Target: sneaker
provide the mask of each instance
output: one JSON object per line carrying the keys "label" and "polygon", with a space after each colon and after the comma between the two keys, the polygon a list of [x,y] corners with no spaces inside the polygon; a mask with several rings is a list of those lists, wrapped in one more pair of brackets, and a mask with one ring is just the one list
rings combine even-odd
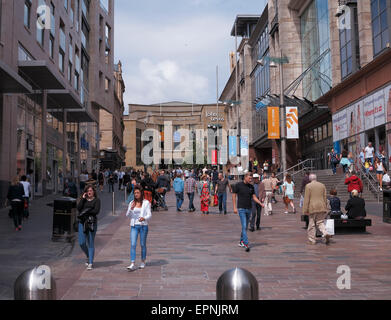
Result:
{"label": "sneaker", "polygon": [[283,212],[286,214],[288,214],[288,211]]}
{"label": "sneaker", "polygon": [[246,252],[250,252],[250,246],[247,244],[248,245],[244,244],[244,247]]}
{"label": "sneaker", "polygon": [[224,211],[224,215],[227,215],[227,211]]}
{"label": "sneaker", "polygon": [[245,247],[244,243],[243,242],[242,240],[238,245],[240,247]]}
{"label": "sneaker", "polygon": [[316,245],[316,242],[308,241],[307,240],[307,244],[310,245]]}
{"label": "sneaker", "polygon": [[182,210],[181,209],[177,209],[177,212],[182,212]]}
{"label": "sneaker", "polygon": [[92,264],[88,264],[87,269],[88,270],[92,270],[93,269],[93,265]]}
{"label": "sneaker", "polygon": [[144,269],[145,268],[145,264],[146,263],[142,262],[139,267],[140,269]]}
{"label": "sneaker", "polygon": [[257,230],[261,230],[261,227],[257,227]]}
{"label": "sneaker", "polygon": [[134,263],[131,264],[131,265],[127,267],[127,270],[130,272],[137,270],[137,269]]}
{"label": "sneaker", "polygon": [[88,267],[89,263],[89,262],[88,258],[85,263],[85,266]]}
{"label": "sneaker", "polygon": [[254,228],[250,228],[249,230],[250,232],[254,232],[256,230]]}

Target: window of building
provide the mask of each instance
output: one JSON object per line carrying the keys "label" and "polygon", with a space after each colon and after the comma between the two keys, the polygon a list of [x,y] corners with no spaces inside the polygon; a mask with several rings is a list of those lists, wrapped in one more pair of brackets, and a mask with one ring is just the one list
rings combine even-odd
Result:
{"label": "window of building", "polygon": [[67,11],[68,9],[68,0],[64,0],[64,7]]}
{"label": "window of building", "polygon": [[386,48],[390,46],[389,21],[388,13],[389,9],[388,7],[390,6],[389,1],[383,0],[371,0],[371,12],[372,30],[374,51],[374,55],[376,55],[383,51]]}
{"label": "window of building", "polygon": [[331,121],[329,122],[328,123],[328,137],[332,137],[333,135],[333,126]]}
{"label": "window of building", "polygon": [[73,63],[73,41],[71,35],[69,35],[69,62],[72,63]]}
{"label": "window of building", "polygon": [[65,69],[65,54],[61,48],[59,50],[59,68],[62,73],[64,73]]}
{"label": "window of building", "polygon": [[303,71],[309,67],[317,60],[320,55],[324,54],[324,56],[311,70],[303,79],[303,96],[308,99],[314,101],[329,91],[332,87],[331,70],[330,40],[329,35],[329,19],[328,2],[323,0],[313,0],[300,18],[301,22],[302,57],[303,67]]}
{"label": "window of building", "polygon": [[80,76],[78,72],[78,71],[75,70],[74,75],[74,89],[77,91],[79,91],[79,82]]}
{"label": "window of building", "polygon": [[352,73],[358,70],[360,65],[359,50],[358,25],[357,9],[357,5],[353,3],[349,6],[350,10],[346,10],[344,14],[339,17],[339,21],[340,25],[347,25],[351,28],[343,28],[339,29],[340,50],[341,70],[341,78],[343,79]]}
{"label": "window of building", "polygon": [[50,32],[53,37],[55,37],[56,26],[55,13],[55,7],[53,3],[51,1],[50,5],[51,13],[51,28]]}
{"label": "window of building", "polygon": [[108,13],[109,11],[109,0],[100,0],[100,5],[102,9]]}
{"label": "window of building", "polygon": [[106,23],[105,32],[105,63],[108,64],[109,62],[109,58],[111,49],[110,45],[111,35],[111,28]]}
{"label": "window of building", "polygon": [[24,7],[24,23],[25,27],[30,28],[31,6],[31,0],[25,0]]}
{"label": "window of building", "polygon": [[107,78],[105,78],[105,91],[109,91],[110,87],[110,80]]}
{"label": "window of building", "polygon": [[51,58],[54,59],[54,38],[51,34],[49,37],[49,53]]}
{"label": "window of building", "polygon": [[71,85],[72,83],[72,63],[69,63],[68,68],[68,80]]}
{"label": "window of building", "polygon": [[34,60],[33,56],[20,44],[19,43],[18,50],[18,60],[23,61],[30,61]]}

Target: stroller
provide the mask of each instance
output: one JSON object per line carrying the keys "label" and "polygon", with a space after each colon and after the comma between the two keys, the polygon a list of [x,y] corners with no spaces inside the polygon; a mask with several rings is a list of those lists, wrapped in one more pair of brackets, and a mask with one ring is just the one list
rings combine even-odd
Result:
{"label": "stroller", "polygon": [[156,191],[158,190],[154,189],[152,193],[152,211],[159,211],[159,208],[164,208],[164,203],[162,194]]}

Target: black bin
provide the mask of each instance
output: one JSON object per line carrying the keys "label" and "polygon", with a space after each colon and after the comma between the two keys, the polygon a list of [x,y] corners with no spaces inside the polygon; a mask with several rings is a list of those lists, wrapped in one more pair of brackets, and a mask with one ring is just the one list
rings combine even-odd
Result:
{"label": "black bin", "polygon": [[54,241],[73,242],[75,238],[75,232],[74,227],[76,219],[76,199],[70,198],[62,198],[54,200],[53,206],[54,210],[53,221],[53,227],[52,240]]}
{"label": "black bin", "polygon": [[391,190],[384,190],[383,193],[383,221],[386,223],[390,223],[391,225]]}

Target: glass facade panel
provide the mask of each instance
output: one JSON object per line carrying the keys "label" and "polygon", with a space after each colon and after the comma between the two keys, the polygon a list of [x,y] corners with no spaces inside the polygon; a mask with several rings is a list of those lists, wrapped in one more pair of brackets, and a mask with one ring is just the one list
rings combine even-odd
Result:
{"label": "glass facade panel", "polygon": [[389,29],[388,24],[389,26],[388,12],[390,8],[390,2],[385,0],[371,0],[371,7],[372,27],[372,31],[374,50],[374,55],[377,55],[389,46]]}
{"label": "glass facade panel", "polygon": [[[302,59],[303,63],[303,70],[307,69],[310,65],[314,63],[316,59],[326,51],[330,49],[329,22],[329,18],[328,5],[327,1],[319,0],[314,0],[304,12],[301,18]],[[311,100],[315,100],[329,91],[332,86],[331,71],[331,61],[330,52],[328,52],[322,60],[307,74],[303,80],[303,96]]]}

